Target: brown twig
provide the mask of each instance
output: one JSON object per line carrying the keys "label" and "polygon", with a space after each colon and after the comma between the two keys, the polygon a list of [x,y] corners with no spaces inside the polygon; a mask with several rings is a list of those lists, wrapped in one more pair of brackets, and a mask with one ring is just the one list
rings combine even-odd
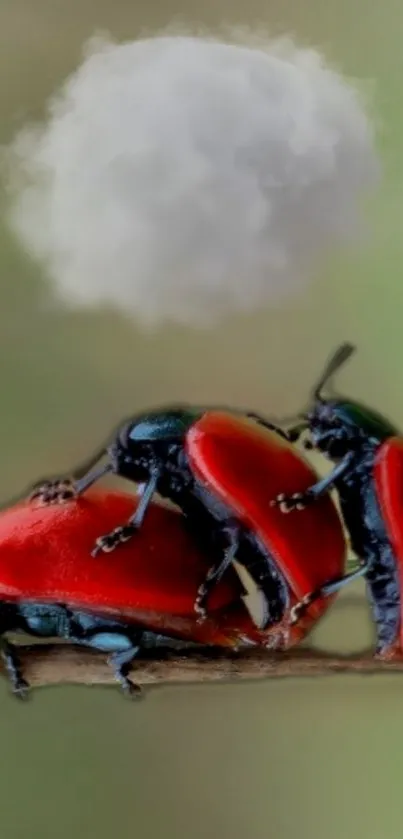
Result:
{"label": "brown twig", "polygon": [[[340,656],[310,649],[298,648],[287,653],[274,654],[261,650],[250,650],[238,654],[223,652],[213,653],[208,650],[183,654],[173,653],[138,659],[133,666],[132,677],[138,685],[227,681],[295,677],[316,677],[342,673],[359,674],[370,674],[403,672],[403,661],[382,662],[374,659],[371,651],[348,656]],[[111,669],[101,654],[68,646],[53,645],[20,647],[23,674],[34,687],[54,684],[113,684],[114,677]]]}

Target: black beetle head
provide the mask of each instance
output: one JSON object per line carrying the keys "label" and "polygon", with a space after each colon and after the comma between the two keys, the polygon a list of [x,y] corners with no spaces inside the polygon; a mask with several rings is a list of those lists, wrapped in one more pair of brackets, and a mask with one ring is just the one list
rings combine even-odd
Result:
{"label": "black beetle head", "polygon": [[200,416],[200,412],[186,408],[165,408],[157,411],[143,414],[126,424],[120,433],[120,441],[122,446],[130,450],[133,446],[183,442],[189,429]]}
{"label": "black beetle head", "polygon": [[133,480],[141,481],[145,479],[152,466],[167,459],[170,452],[176,451],[182,447],[189,429],[201,415],[199,411],[179,407],[177,408],[165,408],[139,415],[125,424],[119,432],[116,443],[120,465],[120,471],[123,475],[128,469]]}
{"label": "black beetle head", "polygon": [[379,442],[400,432],[385,418],[377,412],[358,402],[341,398],[333,398],[325,399],[322,394],[322,390],[332,376],[350,357],[355,349],[353,345],[346,343],[338,348],[326,366],[313,392],[313,405],[304,417],[306,424],[310,431],[311,443],[308,447],[313,447],[332,459],[338,459],[361,445],[365,441]]}

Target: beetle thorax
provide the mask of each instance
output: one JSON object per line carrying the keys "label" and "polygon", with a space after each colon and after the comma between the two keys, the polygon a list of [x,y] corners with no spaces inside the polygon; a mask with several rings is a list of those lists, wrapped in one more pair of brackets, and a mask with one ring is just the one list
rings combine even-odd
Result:
{"label": "beetle thorax", "polygon": [[146,483],[155,469],[159,472],[158,493],[164,497],[175,500],[188,488],[192,478],[187,462],[183,445],[175,441],[159,441],[148,443],[128,440],[126,445],[120,444],[119,451],[119,474],[137,483]]}
{"label": "beetle thorax", "polygon": [[371,441],[359,426],[344,420],[339,414],[336,402],[318,400],[313,409],[307,416],[312,446],[333,461],[338,461],[351,452],[362,453],[376,441]]}
{"label": "beetle thorax", "polygon": [[314,446],[333,459],[337,459],[352,451],[356,452],[362,449],[375,448],[387,439],[400,434],[397,428],[385,417],[375,410],[353,400],[340,398],[331,400],[325,400],[319,397],[315,402],[313,409],[307,416]]}
{"label": "beetle thorax", "polygon": [[183,493],[187,492],[193,482],[193,477],[189,467],[184,448],[181,444],[171,444],[166,446],[165,452],[161,454],[160,464],[161,464],[160,492],[166,496],[175,500],[181,497]]}

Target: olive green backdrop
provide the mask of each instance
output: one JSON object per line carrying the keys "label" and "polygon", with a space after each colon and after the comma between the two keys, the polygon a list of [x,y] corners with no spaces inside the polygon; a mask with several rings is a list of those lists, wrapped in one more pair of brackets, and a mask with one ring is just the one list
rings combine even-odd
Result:
{"label": "olive green backdrop", "polygon": [[[262,22],[277,32],[284,29],[318,45],[347,72],[374,81],[386,181],[375,208],[374,231],[364,252],[334,266],[326,287],[319,284],[293,308],[232,323],[208,336],[174,329],[145,337],[117,319],[102,315],[68,316],[47,311],[42,279],[2,228],[0,235],[0,377],[2,392],[0,416],[0,494],[2,502],[42,475],[67,470],[97,444],[120,418],[143,404],[179,399],[238,404],[279,413],[301,408],[308,387],[329,351],[342,338],[358,341],[361,351],[340,379],[346,388],[386,409],[403,427],[402,322],[403,109],[401,93],[403,11],[396,0],[270,0],[203,0],[187,0],[183,9],[172,0],[151,3],[117,0],[0,0],[0,143],[8,140],[21,121],[39,116],[46,97],[79,60],[81,43],[97,29],[107,29],[118,37],[135,38],[143,28],[162,27],[180,14],[213,27],[223,20],[232,24]],[[223,837],[234,839],[349,839],[358,833],[368,839],[398,839],[402,834],[403,720],[403,678],[336,678],[330,680],[161,689],[151,692],[144,703],[133,706],[112,689],[52,688],[37,692],[28,706],[18,705],[0,683],[0,830],[5,839],[63,839],[70,837],[163,839]],[[371,638],[366,605],[360,585],[337,605],[315,634],[318,644],[345,650],[359,647]]]}

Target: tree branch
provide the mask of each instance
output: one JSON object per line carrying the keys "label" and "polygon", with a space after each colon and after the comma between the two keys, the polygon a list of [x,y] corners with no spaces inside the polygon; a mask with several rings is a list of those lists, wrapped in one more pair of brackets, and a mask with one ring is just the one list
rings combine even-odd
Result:
{"label": "tree branch", "polygon": [[[221,651],[204,650],[185,654],[157,652],[135,660],[132,670],[132,678],[139,685],[228,681],[297,677],[317,677],[343,673],[358,674],[370,674],[403,672],[403,661],[394,660],[386,662],[375,660],[370,650],[357,655],[343,656],[334,655],[308,648],[297,648],[288,652],[274,654],[261,650],[250,650],[238,654]],[[19,651],[24,675],[32,686],[41,686],[53,684],[114,684],[113,672],[103,655],[84,649],[56,644],[52,645],[20,646]]]}

